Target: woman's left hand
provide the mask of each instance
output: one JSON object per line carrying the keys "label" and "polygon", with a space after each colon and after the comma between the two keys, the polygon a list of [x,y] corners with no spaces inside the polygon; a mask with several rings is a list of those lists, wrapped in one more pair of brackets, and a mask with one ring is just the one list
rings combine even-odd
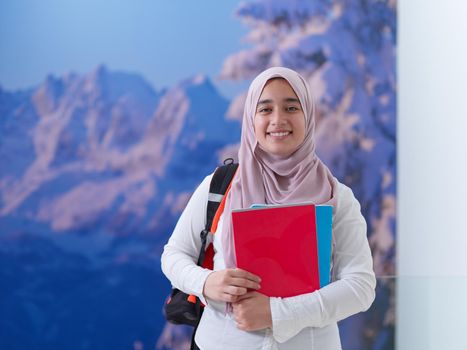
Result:
{"label": "woman's left hand", "polygon": [[269,300],[269,297],[266,296],[257,292],[252,291],[240,296],[238,300],[232,304],[234,316],[238,328],[245,331],[254,331],[272,327],[272,319]]}

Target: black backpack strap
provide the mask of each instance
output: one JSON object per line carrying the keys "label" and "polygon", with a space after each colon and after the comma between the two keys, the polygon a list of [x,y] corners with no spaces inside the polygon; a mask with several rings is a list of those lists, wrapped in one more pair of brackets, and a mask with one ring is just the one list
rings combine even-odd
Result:
{"label": "black backpack strap", "polygon": [[224,165],[217,168],[211,180],[206,214],[206,224],[205,228],[201,233],[202,246],[200,251],[200,255],[198,259],[198,265],[201,266],[204,261],[207,237],[211,229],[214,217],[225,194],[238,168],[238,163],[228,162],[224,161]]}
{"label": "black backpack strap", "polygon": [[[238,168],[238,163],[234,163],[232,158],[225,160],[223,165],[217,168],[211,180],[206,215],[206,224],[205,228],[200,234],[202,242],[201,248],[197,264],[200,266],[203,264],[205,256],[207,237],[212,227],[213,220],[227,190]],[[195,306],[197,315],[199,315],[198,323],[195,326],[192,336],[190,350],[200,350],[194,340],[197,329],[204,309],[201,306],[200,298],[196,298],[196,302]]]}
{"label": "black backpack strap", "polygon": [[221,202],[233,178],[238,167],[238,163],[229,163],[217,168],[215,172],[211,181],[209,194],[208,201],[206,217],[206,229],[211,230],[212,225],[214,217]]}

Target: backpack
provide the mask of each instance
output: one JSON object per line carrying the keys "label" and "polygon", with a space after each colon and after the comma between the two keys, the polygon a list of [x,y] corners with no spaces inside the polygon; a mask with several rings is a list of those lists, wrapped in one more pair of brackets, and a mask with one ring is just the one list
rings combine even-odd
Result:
{"label": "backpack", "polygon": [[[219,219],[224,209],[225,200],[230,189],[232,181],[238,167],[238,163],[234,163],[232,157],[224,160],[224,164],[216,169],[212,178],[210,185],[206,215],[206,227],[201,231],[200,236],[202,243],[198,260],[196,265],[213,270],[213,263],[214,251],[212,243],[206,248],[208,234],[216,232]],[[164,306],[165,319],[169,322],[175,324],[181,324],[193,326],[194,330],[192,337],[191,349],[197,349],[194,340],[195,333],[203,312],[204,307],[199,298],[193,295],[189,295],[174,287]]]}

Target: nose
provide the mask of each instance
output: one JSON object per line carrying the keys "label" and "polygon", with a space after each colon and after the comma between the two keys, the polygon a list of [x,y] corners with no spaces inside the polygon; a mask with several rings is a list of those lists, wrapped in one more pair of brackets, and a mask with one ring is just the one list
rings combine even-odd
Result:
{"label": "nose", "polygon": [[275,109],[271,115],[270,123],[273,125],[277,126],[278,125],[284,125],[286,122],[286,120],[283,114],[279,109]]}

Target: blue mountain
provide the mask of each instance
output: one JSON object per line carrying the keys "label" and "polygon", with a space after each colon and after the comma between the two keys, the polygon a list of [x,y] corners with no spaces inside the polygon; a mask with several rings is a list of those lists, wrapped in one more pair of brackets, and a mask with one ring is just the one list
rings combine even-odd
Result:
{"label": "blue mountain", "polygon": [[207,77],[198,75],[158,92],[139,75],[110,71],[103,65],[84,75],[70,74],[59,77],[49,76],[38,87],[18,92],[0,91],[0,276],[2,283],[0,290],[0,349],[42,349],[131,348],[136,342],[153,349],[165,324],[162,313],[162,306],[171,286],[161,273],[159,259],[164,245],[193,188],[221,162],[222,149],[240,139],[239,122],[225,119],[229,101],[222,97]]}

